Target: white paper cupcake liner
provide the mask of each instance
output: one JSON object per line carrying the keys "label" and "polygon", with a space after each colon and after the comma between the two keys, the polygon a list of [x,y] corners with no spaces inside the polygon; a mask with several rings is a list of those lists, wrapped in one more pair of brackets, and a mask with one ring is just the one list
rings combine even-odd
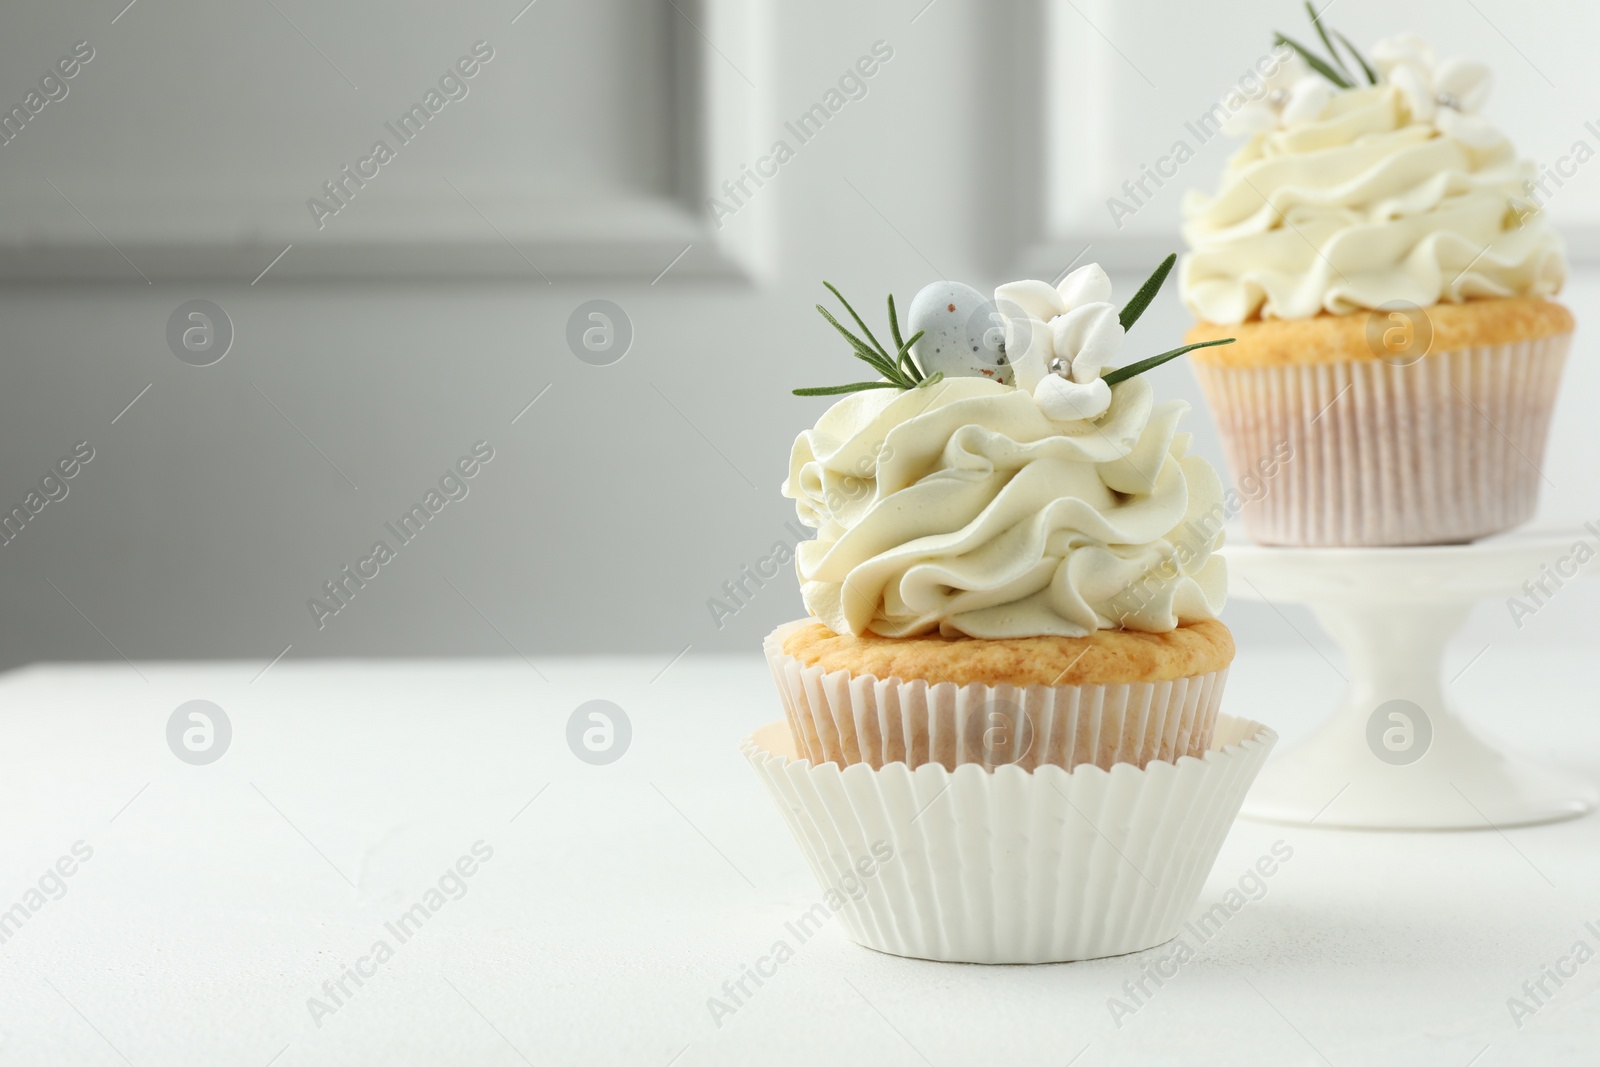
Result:
{"label": "white paper cupcake liner", "polygon": [[1173,939],[1189,916],[1251,784],[1277,737],[1260,723],[1221,715],[1213,748],[1202,757],[1102,769],[1085,765],[1070,773],[1050,765],[1029,773],[1011,765],[991,772],[973,764],[956,768],[817,764],[797,758],[786,723],[773,722],[744,740],[742,752],[765,783],[825,894],[821,906],[836,914],[847,936],[866,947],[902,956],[971,963],[1042,963],[1089,959],[1142,950]]}
{"label": "white paper cupcake liner", "polygon": [[1197,362],[1193,366],[1221,431],[1234,480],[1243,481],[1287,444],[1294,451],[1263,484],[1263,495],[1243,505],[1242,516],[1249,535],[1259,543],[1290,545],[1405,545],[1467,542],[1508,529],[1530,519],[1536,507],[1548,429],[1571,332],[1528,341],[1434,353],[1406,366],[1379,359],[1320,364],[1237,367]]}
{"label": "white paper cupcake liner", "polygon": [[800,756],[815,763],[866,764],[874,768],[901,761],[914,768],[931,762],[952,770],[961,765],[1071,768],[1088,763],[1107,771],[1119,762],[1143,768],[1152,760],[1173,761],[1184,755],[1199,756],[1208,749],[1226,681],[1227,669],[1173,680],[1106,685],[1015,687],[909,681],[807,667],[782,651],[786,637],[813,619],[782,625],[768,636],[763,646]]}

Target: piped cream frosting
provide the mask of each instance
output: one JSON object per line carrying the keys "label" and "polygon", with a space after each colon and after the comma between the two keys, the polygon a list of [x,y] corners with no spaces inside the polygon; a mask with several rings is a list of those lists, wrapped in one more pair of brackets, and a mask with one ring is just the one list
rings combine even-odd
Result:
{"label": "piped cream frosting", "polygon": [[1563,245],[1530,195],[1535,167],[1517,157],[1510,142],[1476,113],[1487,94],[1487,70],[1460,60],[1436,65],[1427,46],[1409,37],[1380,42],[1373,55],[1384,75],[1379,84],[1331,93],[1312,116],[1253,135],[1230,160],[1214,196],[1192,191],[1184,199],[1184,236],[1191,250],[1180,265],[1180,295],[1191,312],[1203,321],[1227,325],[1257,318],[1307,318],[1323,312],[1338,314],[1400,302],[1420,307],[1484,297],[1551,295],[1561,290],[1567,271]]}

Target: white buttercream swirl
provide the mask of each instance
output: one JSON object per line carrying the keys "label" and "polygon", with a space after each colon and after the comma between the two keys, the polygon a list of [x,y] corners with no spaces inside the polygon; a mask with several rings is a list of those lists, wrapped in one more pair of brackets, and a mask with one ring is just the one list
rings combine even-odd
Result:
{"label": "white buttercream swirl", "polygon": [[[1325,312],[1340,314],[1401,300],[1420,307],[1481,297],[1554,294],[1566,279],[1563,244],[1527,199],[1533,165],[1517,159],[1510,143],[1473,113],[1486,91],[1482,70],[1464,65],[1431,67],[1431,55],[1413,56],[1398,47],[1382,56],[1389,82],[1335,93],[1315,119],[1254,136],[1229,162],[1215,197],[1191,191],[1184,197],[1184,237],[1192,250],[1180,267],[1180,294],[1191,312],[1204,321],[1228,325],[1255,317],[1302,318]],[[1421,103],[1436,91],[1447,105]]]}
{"label": "white buttercream swirl", "polygon": [[920,390],[856,392],[837,403],[795,441],[783,493],[796,501],[800,521],[817,529],[817,538],[798,545],[797,566],[808,611],[836,633],[908,636],[930,633],[988,638],[1052,635],[1083,636],[1105,627],[1158,632],[1217,615],[1226,595],[1225,563],[1214,552],[1221,542],[1222,486],[1214,469],[1203,458],[1188,455],[1189,435],[1175,432],[1186,402],[1154,403],[1149,384],[1138,376],[1110,388],[1110,406],[1098,420],[1053,421],[1029,391],[980,378],[951,378]]}

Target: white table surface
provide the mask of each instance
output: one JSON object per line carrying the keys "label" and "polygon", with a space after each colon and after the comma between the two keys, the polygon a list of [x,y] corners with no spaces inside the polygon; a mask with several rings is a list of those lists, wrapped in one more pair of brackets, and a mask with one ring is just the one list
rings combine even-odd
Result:
{"label": "white table surface", "polygon": [[[262,664],[35,667],[0,678],[6,847],[0,851],[0,909],[8,908],[80,839],[94,855],[0,947],[0,1064],[614,1064],[1027,1063],[1069,1064],[1594,1064],[1600,1055],[1600,959],[1587,963],[1518,1028],[1506,1001],[1582,939],[1599,951],[1600,852],[1600,818],[1501,833],[1373,834],[1236,824],[1196,910],[1210,907],[1277,840],[1294,850],[1267,887],[1119,1028],[1107,1002],[1164,950],[1074,965],[987,968],[898,959],[855,947],[830,923],[719,1026],[707,1007],[819,894],[736,741],[779,713],[764,666],[755,658],[688,657],[667,667],[666,658],[279,664],[252,682]],[[1600,719],[1584,653],[1569,650],[1484,654],[1457,686],[1476,719],[1527,750],[1600,778]],[[1340,680],[1326,662],[1306,648],[1242,651],[1226,708],[1272,723],[1290,743],[1330,707]],[[480,839],[494,852],[451,900],[332,1014],[314,1024],[307,1001],[386,934],[384,928]],[[566,719],[580,702],[605,697],[628,710],[635,736],[624,758],[603,768],[582,764],[565,746]],[[181,702],[215,700],[234,724],[232,747],[209,767],[183,764],[166,748],[166,720]]]}

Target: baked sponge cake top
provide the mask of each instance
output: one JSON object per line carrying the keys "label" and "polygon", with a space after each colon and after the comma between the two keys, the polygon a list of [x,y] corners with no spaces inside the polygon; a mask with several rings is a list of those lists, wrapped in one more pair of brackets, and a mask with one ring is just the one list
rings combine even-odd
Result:
{"label": "baked sponge cake top", "polygon": [[1033,637],[978,640],[931,635],[912,638],[885,638],[870,634],[840,637],[818,622],[795,629],[783,642],[782,650],[805,666],[886,680],[948,682],[956,685],[1069,686],[1115,685],[1131,681],[1158,682],[1212,673],[1228,667],[1236,650],[1229,630],[1218,620],[1199,620],[1160,634],[1102,628],[1085,637]]}

